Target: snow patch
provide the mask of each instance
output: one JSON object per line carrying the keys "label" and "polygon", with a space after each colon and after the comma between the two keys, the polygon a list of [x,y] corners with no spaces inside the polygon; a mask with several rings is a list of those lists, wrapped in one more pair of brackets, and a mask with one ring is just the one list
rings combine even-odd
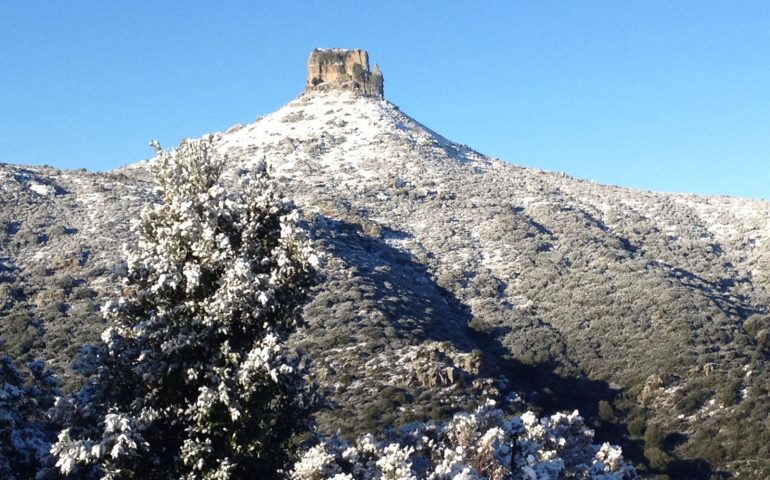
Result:
{"label": "snow patch", "polygon": [[29,185],[29,189],[34,192],[41,196],[47,196],[54,195],[56,190],[52,186],[32,181]]}

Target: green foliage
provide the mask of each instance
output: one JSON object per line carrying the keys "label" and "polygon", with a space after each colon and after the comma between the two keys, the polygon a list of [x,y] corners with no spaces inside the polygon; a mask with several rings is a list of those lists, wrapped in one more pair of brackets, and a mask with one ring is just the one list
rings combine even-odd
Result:
{"label": "green foliage", "polygon": [[708,387],[696,384],[681,393],[675,405],[678,410],[686,415],[689,415],[694,413],[703,406],[706,401],[711,397],[712,393]]}
{"label": "green foliage", "polygon": [[655,424],[650,424],[652,425],[648,425],[644,435],[645,448],[658,448],[662,446],[665,437],[665,433],[659,425]]}
{"label": "green foliage", "polygon": [[645,447],[644,454],[650,465],[653,469],[661,471],[665,471],[668,467],[670,458],[662,449],[655,447]]}
{"label": "green foliage", "polygon": [[644,419],[645,418],[637,417],[628,422],[628,430],[630,434],[633,438],[641,438],[644,436],[646,428],[646,423]]}
{"label": "green foliage", "polygon": [[737,404],[739,400],[742,383],[739,379],[726,380],[717,390],[717,399],[719,403],[726,407],[731,407]]}
{"label": "green foliage", "polygon": [[612,406],[609,402],[605,400],[601,400],[598,404],[598,411],[599,417],[602,421],[610,423],[614,423],[618,421],[618,419]]}

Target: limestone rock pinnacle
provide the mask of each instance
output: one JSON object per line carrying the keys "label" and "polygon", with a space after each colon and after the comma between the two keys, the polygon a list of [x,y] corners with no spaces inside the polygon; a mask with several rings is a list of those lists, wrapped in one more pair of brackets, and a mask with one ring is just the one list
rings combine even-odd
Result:
{"label": "limestone rock pinnacle", "polygon": [[363,94],[383,98],[383,77],[378,66],[374,65],[374,70],[370,72],[368,54],[365,50],[356,49],[352,50],[344,49],[316,49],[311,52],[308,61],[308,69],[307,90],[331,88],[343,89],[356,91]]}

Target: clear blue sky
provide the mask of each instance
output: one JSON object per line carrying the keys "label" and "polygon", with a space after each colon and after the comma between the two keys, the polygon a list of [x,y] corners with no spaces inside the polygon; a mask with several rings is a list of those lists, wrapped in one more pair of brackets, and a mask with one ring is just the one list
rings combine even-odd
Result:
{"label": "clear blue sky", "polygon": [[366,48],[384,72],[386,97],[408,114],[448,138],[516,164],[560,171],[601,182],[656,190],[734,195],[770,199],[770,1],[467,1],[445,2],[412,1],[346,2],[296,1],[70,1],[2,0],[0,19],[0,162],[107,170],[148,157],[150,138],[172,147],[183,138],[226,129],[236,123],[248,123],[294,98],[304,88],[306,57],[314,47]]}

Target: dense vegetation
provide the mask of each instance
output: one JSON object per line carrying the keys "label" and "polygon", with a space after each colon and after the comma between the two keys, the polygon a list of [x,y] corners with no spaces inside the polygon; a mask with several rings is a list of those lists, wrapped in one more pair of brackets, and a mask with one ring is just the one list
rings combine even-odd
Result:
{"label": "dense vegetation", "polygon": [[[472,415],[458,416],[448,425],[413,426],[410,434],[418,443],[378,445],[370,434],[367,445],[352,457],[348,446],[327,459],[319,451],[345,445],[340,439],[308,449],[289,472],[289,467],[313,405],[312,389],[304,388],[299,363],[288,355],[282,342],[297,322],[298,307],[305,298],[318,259],[297,224],[297,212],[278,195],[262,163],[236,192],[228,192],[220,182],[225,164],[210,140],[185,143],[173,151],[158,151],[156,179],[161,202],[144,209],[134,227],[139,243],[128,247],[125,274],[115,296],[100,309],[107,324],[99,343],[84,345],[76,358],[79,372],[87,378],[84,386],[70,395],[60,397],[55,382],[39,360],[28,365],[28,380],[8,356],[0,358],[3,387],[0,393],[0,469],[6,478],[56,478],[62,476],[86,479],[220,479],[272,478],[321,479],[415,478],[415,474],[437,480],[456,477],[501,479],[516,476],[634,479],[635,470],[624,463],[619,450],[608,445],[595,446],[579,415],[559,415],[540,421],[531,413],[509,420],[490,403]],[[438,463],[432,473],[421,467],[415,452]]]}
{"label": "dense vegetation", "polygon": [[[674,478],[707,478],[727,472],[749,478],[770,477],[770,438],[765,420],[770,412],[768,354],[770,289],[770,207],[762,201],[660,194],[608,187],[494,161],[433,134],[385,102],[328,92],[306,95],[255,124],[218,136],[217,147],[231,156],[222,178],[236,191],[238,171],[264,157],[274,166],[282,188],[303,209],[315,246],[324,253],[323,276],[304,312],[307,322],[289,341],[313,359],[312,374],[330,400],[316,415],[320,432],[331,434],[339,430],[351,443],[360,435],[415,421],[443,420],[495,397],[520,413],[530,408],[540,415],[578,407],[600,440],[618,442],[642,472]],[[117,255],[119,244],[127,240],[129,220],[155,195],[142,165],[106,175],[3,166],[0,259],[1,334],[6,341],[6,351],[20,364],[38,357],[48,359],[66,391],[80,384],[69,363],[82,343],[96,340],[104,325],[98,311],[124,273]]]}
{"label": "dense vegetation", "polygon": [[0,477],[7,480],[22,480],[35,478],[38,473],[49,457],[50,442],[54,427],[45,413],[54,406],[56,396],[60,394],[57,383],[53,375],[45,369],[44,361],[31,362],[20,369],[9,355],[1,355],[0,360],[0,424]]}

